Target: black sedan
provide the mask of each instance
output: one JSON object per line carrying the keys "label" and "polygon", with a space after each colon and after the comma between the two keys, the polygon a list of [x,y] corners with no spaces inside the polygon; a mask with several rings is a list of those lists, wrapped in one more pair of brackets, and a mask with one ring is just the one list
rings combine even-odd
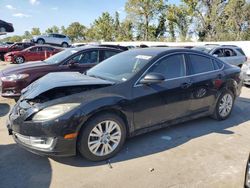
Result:
{"label": "black sedan", "polygon": [[235,98],[240,94],[242,83],[239,68],[227,64],[212,56],[205,53],[187,49],[147,48],[127,51],[109,58],[83,74],[70,72],[60,73],[51,73],[43,77],[24,89],[21,97],[10,113],[8,128],[16,142],[25,148],[35,153],[46,155],[66,156],[75,155],[77,150],[86,158],[94,161],[105,160],[115,155],[122,147],[126,138],[188,120],[205,116],[210,116],[218,120],[223,120],[229,117],[233,107]]}

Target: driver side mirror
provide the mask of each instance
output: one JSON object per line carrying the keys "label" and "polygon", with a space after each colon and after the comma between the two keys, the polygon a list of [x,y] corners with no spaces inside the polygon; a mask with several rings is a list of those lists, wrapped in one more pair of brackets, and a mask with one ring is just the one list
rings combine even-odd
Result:
{"label": "driver side mirror", "polygon": [[164,81],[165,79],[165,78],[162,74],[158,73],[149,73],[145,75],[143,79],[140,80],[140,84],[145,84],[147,85],[156,83],[160,83]]}
{"label": "driver side mirror", "polygon": [[73,67],[77,67],[79,63],[77,61],[73,60],[72,60],[70,61],[69,61],[68,65],[70,68]]}

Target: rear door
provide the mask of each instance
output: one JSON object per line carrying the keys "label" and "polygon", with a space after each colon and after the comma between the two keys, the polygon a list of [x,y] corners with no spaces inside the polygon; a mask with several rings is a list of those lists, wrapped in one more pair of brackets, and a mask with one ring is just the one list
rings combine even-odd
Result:
{"label": "rear door", "polygon": [[218,89],[219,89],[223,82],[224,73],[222,70],[222,64],[221,66],[215,65],[215,61],[209,57],[198,54],[188,54],[188,62],[190,73],[189,77],[190,76],[192,84],[192,98],[189,111],[190,114],[195,114],[204,113],[209,111],[211,106],[215,103],[216,97],[217,92],[218,94]]}

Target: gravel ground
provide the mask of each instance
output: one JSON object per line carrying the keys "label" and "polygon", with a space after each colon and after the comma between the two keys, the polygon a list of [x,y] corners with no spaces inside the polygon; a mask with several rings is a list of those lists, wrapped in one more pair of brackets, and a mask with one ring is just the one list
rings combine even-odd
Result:
{"label": "gravel ground", "polygon": [[173,188],[186,187],[216,187],[234,188],[243,187],[245,168],[250,149],[250,88],[244,88],[241,95],[236,101],[231,117],[227,120],[219,122],[209,118],[203,118],[156,131],[133,138],[127,141],[122,151],[108,162],[89,162],[79,156],[67,158],[50,158],[37,156],[22,149],[14,143],[12,137],[8,135],[5,122],[10,108],[14,105],[14,101],[0,98],[0,187],[23,187],[27,188],[32,187],[77,187],[88,188],[99,187],[103,188],[108,187],[135,187],[139,188],[156,187],[169,187]]}

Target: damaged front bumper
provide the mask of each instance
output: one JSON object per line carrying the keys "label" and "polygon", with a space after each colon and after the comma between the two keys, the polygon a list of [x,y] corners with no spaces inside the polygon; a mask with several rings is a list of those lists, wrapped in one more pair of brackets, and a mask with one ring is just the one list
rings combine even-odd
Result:
{"label": "damaged front bumper", "polygon": [[37,108],[30,105],[26,101],[22,101],[17,103],[13,108],[11,112],[7,123],[7,127],[9,131],[9,134],[13,135],[13,138],[17,144],[29,151],[40,155],[53,156],[72,156],[76,154],[76,144],[77,138],[65,139],[64,137],[65,135],[78,132],[80,128],[79,125],[80,125],[79,120],[70,114],[57,118],[53,120],[41,122],[36,122],[31,120],[32,115],[36,113]]}

